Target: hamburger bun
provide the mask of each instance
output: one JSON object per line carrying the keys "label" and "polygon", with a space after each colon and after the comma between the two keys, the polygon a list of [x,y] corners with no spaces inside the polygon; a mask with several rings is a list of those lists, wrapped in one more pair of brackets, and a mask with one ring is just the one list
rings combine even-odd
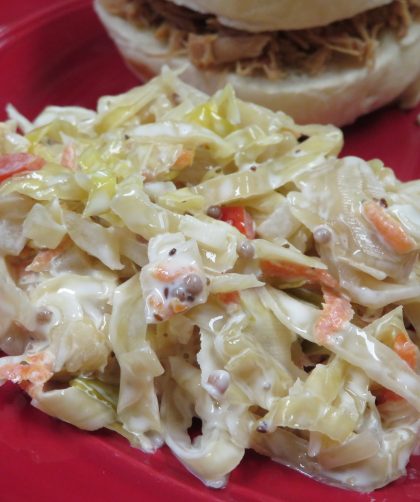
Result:
{"label": "hamburger bun", "polygon": [[[409,88],[418,90],[405,101],[413,105],[419,100],[418,83],[420,79],[420,22],[413,22],[403,39],[398,39],[391,33],[386,32],[380,38],[375,57],[371,66],[335,64],[316,75],[309,75],[298,72],[289,72],[286,79],[270,80],[262,76],[243,76],[232,71],[204,70],[197,67],[185,56],[170,55],[166,44],[156,38],[153,29],[141,29],[118,16],[110,14],[104,7],[100,0],[95,0],[95,10],[129,66],[144,81],[159,73],[164,64],[176,70],[183,70],[181,78],[190,84],[210,94],[227,84],[232,84],[239,98],[290,114],[299,123],[330,123],[341,126],[351,123],[360,116],[370,112],[398,98]],[[336,3],[348,12],[361,7],[362,1],[340,2]],[[180,3],[199,5],[205,5],[201,0],[176,0]],[[289,1],[281,2],[273,0],[267,4],[272,7],[294,3]],[[213,11],[218,5],[222,13],[223,2],[217,1],[210,4]],[[329,3],[323,0],[316,0],[317,5]],[[383,3],[371,1],[363,3],[371,5]],[[247,4],[261,5],[262,4],[247,0]],[[236,2],[224,2],[230,6]],[[305,0],[300,0],[296,3],[303,4]]]}
{"label": "hamburger bun", "polygon": [[338,20],[350,18],[360,13],[379,6],[389,4],[393,0],[268,0],[179,0],[171,0],[176,4],[203,13],[215,15],[221,24],[235,28],[253,32],[302,29],[326,25]]}

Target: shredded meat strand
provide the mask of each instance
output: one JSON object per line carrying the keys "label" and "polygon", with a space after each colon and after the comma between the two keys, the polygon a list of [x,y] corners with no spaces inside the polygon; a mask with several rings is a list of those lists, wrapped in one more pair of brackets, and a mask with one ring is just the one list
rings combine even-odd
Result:
{"label": "shredded meat strand", "polygon": [[105,8],[113,15],[117,15],[138,26],[155,29],[155,35],[159,40],[167,43],[169,54],[176,55],[182,54],[188,57],[195,66],[204,69],[215,69],[235,71],[241,76],[264,75],[273,80],[284,78],[291,69],[311,74],[317,74],[324,70],[329,64],[344,61],[349,64],[372,66],[374,62],[379,39],[385,30],[391,30],[398,39],[406,35],[409,27],[414,20],[420,19],[420,0],[395,0],[391,3],[362,13],[350,19],[339,21],[323,27],[300,30],[267,32],[255,34],[222,26],[215,16],[203,14],[175,4],[166,0],[102,0]]}
{"label": "shredded meat strand", "polygon": [[202,35],[197,35],[191,32],[188,37],[187,48],[188,56],[193,63],[198,67],[207,67],[214,64],[218,64],[233,63],[242,59],[253,59],[258,58],[270,41],[270,37],[266,35],[242,35],[234,37],[214,34]]}

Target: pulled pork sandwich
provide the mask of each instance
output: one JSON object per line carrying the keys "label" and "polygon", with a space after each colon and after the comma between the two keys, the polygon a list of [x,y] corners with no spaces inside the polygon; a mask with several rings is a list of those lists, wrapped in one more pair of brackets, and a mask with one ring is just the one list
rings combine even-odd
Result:
{"label": "pulled pork sandwich", "polygon": [[233,85],[239,97],[278,110],[282,110],[302,123],[317,122],[341,125],[353,122],[356,118],[398,98],[407,106],[414,106],[420,99],[420,0],[210,0],[95,0],[96,11],[130,67],[144,80],[159,72],[163,64],[184,69],[183,79],[209,93],[229,83]]}

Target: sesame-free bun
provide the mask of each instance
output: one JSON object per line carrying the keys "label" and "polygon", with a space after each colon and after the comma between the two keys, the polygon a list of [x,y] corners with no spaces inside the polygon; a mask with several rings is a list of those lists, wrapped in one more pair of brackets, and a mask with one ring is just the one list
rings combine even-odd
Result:
{"label": "sesame-free bun", "polygon": [[251,32],[302,29],[323,26],[342,19],[350,18],[360,13],[379,6],[389,4],[393,0],[264,0],[170,0],[175,4],[186,7],[197,12],[215,15],[222,24]]}
{"label": "sesame-free bun", "polygon": [[196,67],[185,57],[175,57],[168,54],[167,46],[155,39],[153,30],[140,30],[126,21],[110,14],[102,6],[99,0],[95,0],[95,8],[100,18],[128,64],[141,79],[147,79],[160,72],[163,65],[167,65],[174,69],[184,68],[181,78],[190,84],[210,94],[229,83],[233,85],[239,98],[259,104],[275,110],[281,110],[294,118],[299,123],[330,123],[340,126],[351,123],[358,117],[376,109],[396,99],[408,88],[420,79],[420,23],[413,23],[405,37],[399,41],[390,33],[382,36],[372,67],[362,66],[353,67],[337,66],[314,76],[291,73],[286,79],[270,81],[266,78],[253,76],[246,77],[224,71],[201,70]]}

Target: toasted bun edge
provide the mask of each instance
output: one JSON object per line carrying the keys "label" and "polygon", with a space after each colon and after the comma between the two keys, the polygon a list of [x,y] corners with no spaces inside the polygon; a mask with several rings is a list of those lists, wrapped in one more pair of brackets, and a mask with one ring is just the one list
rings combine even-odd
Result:
{"label": "toasted bun edge", "polygon": [[324,26],[338,20],[346,19],[376,7],[388,4],[393,0],[333,0],[275,0],[210,0],[169,0],[171,2],[198,12],[215,15],[222,24],[235,28],[253,32],[258,31],[270,31],[300,29]]}

